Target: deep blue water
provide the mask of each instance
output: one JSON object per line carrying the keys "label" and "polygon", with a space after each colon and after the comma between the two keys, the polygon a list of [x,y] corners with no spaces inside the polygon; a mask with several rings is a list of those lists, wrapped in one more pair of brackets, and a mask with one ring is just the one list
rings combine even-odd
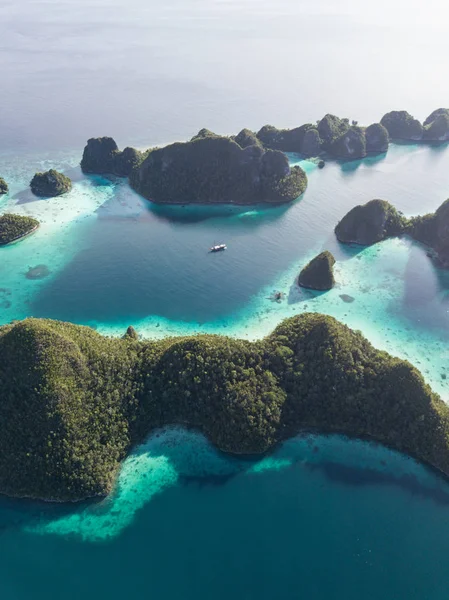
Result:
{"label": "deep blue water", "polygon": [[[4,0],[0,5],[0,176],[7,177],[11,193],[0,200],[0,209],[36,216],[43,223],[37,234],[0,252],[0,323],[32,315],[89,324],[105,334],[121,335],[130,323],[143,335],[157,337],[205,331],[255,339],[265,335],[285,317],[312,310],[331,314],[363,333],[377,346],[413,362],[436,391],[449,401],[449,274],[434,267],[423,247],[406,239],[389,241],[368,249],[340,247],[333,234],[334,225],[353,205],[384,197],[409,216],[434,211],[449,195],[449,147],[391,146],[387,155],[348,163],[329,162],[322,171],[305,162],[310,184],[302,199],[281,208],[157,207],[141,199],[121,180],[82,176],[78,164],[87,137],[112,134],[120,145],[145,147],[188,138],[204,126],[223,134],[270,123],[283,127],[316,120],[328,111],[370,124],[388,110],[406,108],[421,120],[449,99],[449,80],[444,76],[449,45],[446,33],[447,9],[437,0],[404,2],[381,0],[375,3],[290,0],[167,0],[92,0],[80,3],[69,0]],[[217,454],[203,441],[181,433],[151,442],[124,463],[114,495],[98,505],[52,506],[2,499],[0,503],[0,594],[5,600],[103,598],[219,599],[312,598],[444,600],[448,597],[449,491],[447,484],[414,462],[380,448],[332,437],[289,442],[272,456],[250,464]],[[294,279],[305,262],[325,248],[336,255],[337,288],[325,295],[299,290]],[[67,197],[36,201],[27,188],[33,173],[55,165],[73,178],[75,188]],[[46,264],[51,276],[38,282],[25,278],[29,267]],[[206,250],[219,241],[228,243],[227,253],[211,256]],[[286,293],[280,305],[269,298],[275,289]],[[352,295],[354,302],[346,305],[340,295]]]}

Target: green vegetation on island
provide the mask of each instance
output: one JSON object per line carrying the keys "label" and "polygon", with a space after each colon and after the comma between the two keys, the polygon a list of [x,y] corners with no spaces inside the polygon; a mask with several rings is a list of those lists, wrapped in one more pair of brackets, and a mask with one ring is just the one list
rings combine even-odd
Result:
{"label": "green vegetation on island", "polygon": [[299,431],[312,429],[372,439],[413,456],[449,474],[449,408],[431,390],[413,365],[376,350],[363,336],[328,316],[310,313],[287,319],[262,341],[251,342],[209,335],[138,342],[133,334],[117,339],[103,337],[89,328],[48,320],[31,319],[0,327],[0,492],[11,495],[65,501],[107,494],[111,489],[121,460],[154,429],[171,423],[196,427],[223,451],[238,453],[260,453]]}
{"label": "green vegetation on island", "polygon": [[389,135],[387,130],[382,124],[378,123],[374,123],[366,128],[365,133],[366,145],[366,149],[367,153],[374,154],[384,153],[388,151],[389,143]]}
{"label": "green vegetation on island", "polygon": [[5,180],[1,177],[0,178],[0,196],[5,194],[8,193],[8,186]]}
{"label": "green vegetation on island", "polygon": [[334,256],[328,251],[324,251],[312,259],[301,271],[298,278],[298,284],[303,287],[323,291],[331,289],[335,284],[333,269],[335,262]]}
{"label": "green vegetation on island", "polygon": [[406,234],[416,240],[429,246],[434,252],[434,257],[442,268],[449,268],[449,198],[434,213],[408,218],[399,213],[388,201],[376,199],[370,201],[363,205],[359,205],[350,210],[336,226],[335,231],[338,240],[343,243],[354,243],[362,245],[370,245],[390,237]]}
{"label": "green vegetation on island", "polygon": [[423,136],[423,127],[421,123],[406,111],[402,110],[403,111],[392,111],[384,115],[381,120],[381,124],[386,128],[389,134],[390,138],[399,140],[410,141],[420,141]]}
{"label": "green vegetation on island", "polygon": [[405,232],[408,222],[391,204],[384,200],[374,199],[363,205],[358,205],[351,209],[335,227],[335,232],[339,241],[345,243],[354,243],[362,245],[371,245],[384,239],[398,235]]}
{"label": "green vegetation on island", "polygon": [[233,204],[281,203],[291,201],[297,198],[305,191],[307,184],[307,177],[304,171],[299,167],[290,168],[287,157],[281,152],[273,150],[264,150],[258,143],[243,148],[234,140],[202,130],[191,142],[177,143],[151,151],[139,167],[134,169],[130,176],[130,185],[144,197],[158,203],[183,204],[211,204],[226,203]]}
{"label": "green vegetation on island", "polygon": [[433,213],[421,216],[411,218],[408,225],[407,232],[410,236],[432,248],[435,253],[435,257],[442,268],[449,268],[449,198]]}
{"label": "green vegetation on island", "polygon": [[449,109],[440,108],[432,112],[423,123],[424,127],[423,138],[425,141],[436,142],[444,142],[449,141]]}
{"label": "green vegetation on island", "polygon": [[69,177],[53,169],[42,173],[36,173],[30,183],[31,190],[36,196],[43,197],[55,197],[63,194],[71,190],[72,186],[72,183]]}
{"label": "green vegetation on island", "polygon": [[39,221],[29,217],[11,214],[4,214],[0,216],[0,246],[8,244],[18,240],[28,235],[34,231],[39,227]]}
{"label": "green vegetation on island", "polygon": [[114,139],[109,137],[90,138],[84,149],[83,156],[81,162],[81,168],[84,173],[99,174],[107,174],[116,175],[122,177],[128,177],[134,168],[137,168],[144,158],[145,154],[133,148],[128,147],[120,151]]}

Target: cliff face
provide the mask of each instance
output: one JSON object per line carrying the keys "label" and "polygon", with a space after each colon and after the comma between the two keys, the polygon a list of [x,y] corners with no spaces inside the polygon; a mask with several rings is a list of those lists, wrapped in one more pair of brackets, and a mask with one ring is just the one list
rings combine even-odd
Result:
{"label": "cliff face", "polygon": [[449,198],[439,207],[435,213],[413,218],[410,220],[409,231],[408,231],[413,238],[429,246],[435,251],[438,262],[443,268],[449,268]]}
{"label": "cliff face", "polygon": [[199,203],[235,203],[239,204],[278,203],[292,201],[303,193],[307,184],[307,178],[303,170],[298,167],[290,168],[287,158],[281,152],[273,150],[265,150],[257,144],[243,148],[231,138],[215,136],[196,137],[192,142],[173,144],[160,149],[153,150],[138,168],[134,169],[130,177],[130,184],[138,193],[155,202],[180,204]]}
{"label": "cliff face", "polygon": [[427,141],[436,142],[444,142],[449,141],[449,109],[440,108],[432,112],[424,122],[424,128],[423,139]]}
{"label": "cliff face", "polygon": [[330,154],[331,154],[337,158],[344,159],[360,159],[366,157],[366,144],[365,133],[360,127],[352,126],[341,136],[334,141],[330,146],[328,150]]}
{"label": "cliff face", "polygon": [[335,257],[328,251],[324,251],[311,260],[301,271],[298,278],[298,284],[303,287],[321,291],[329,290],[335,285],[335,281],[333,273],[333,267],[335,263]]}
{"label": "cliff face", "polygon": [[397,235],[405,231],[406,221],[396,210],[393,206],[386,201],[377,199],[370,201],[364,205],[359,205],[350,210],[337,225],[335,228],[336,235],[339,241],[345,243],[356,243],[362,245],[370,245],[392,236]]}
{"label": "cliff face", "polygon": [[133,169],[138,166],[143,157],[142,153],[136,149],[128,147],[120,151],[114,139],[109,137],[101,137],[89,139],[83,153],[81,163],[81,167],[84,173],[99,174],[107,174],[116,175],[122,177],[128,177]]}

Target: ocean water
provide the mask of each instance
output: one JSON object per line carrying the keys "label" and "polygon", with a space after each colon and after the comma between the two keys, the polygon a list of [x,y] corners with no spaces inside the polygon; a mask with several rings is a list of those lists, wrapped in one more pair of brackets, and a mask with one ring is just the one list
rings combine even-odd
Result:
{"label": "ocean water", "polygon": [[[344,163],[329,161],[323,171],[293,155],[289,158],[308,172],[309,186],[302,198],[285,207],[158,207],[138,197],[122,179],[83,175],[78,166],[87,137],[112,134],[120,145],[145,147],[188,138],[204,126],[223,134],[270,123],[283,127],[316,120],[329,111],[370,124],[388,110],[405,108],[421,119],[448,100],[449,83],[444,74],[449,43],[446,33],[447,9],[440,1],[317,2],[285,0],[196,0],[190,1],[90,0],[88,4],[65,0],[4,0],[0,5],[0,58],[2,66],[0,129],[0,173],[10,184],[10,194],[0,198],[0,210],[35,216],[42,222],[37,234],[0,250],[0,324],[29,316],[57,318],[88,325],[107,335],[122,335],[130,323],[146,338],[209,332],[256,340],[268,334],[283,318],[308,311],[326,312],[362,332],[375,346],[415,363],[434,390],[449,402],[449,272],[437,269],[421,245],[401,237],[368,248],[340,246],[332,233],[336,223],[353,206],[376,197],[387,199],[408,216],[434,211],[449,195],[449,148],[392,145],[387,155]],[[101,598],[243,598],[446,599],[448,590],[449,484],[412,460],[377,446],[333,436],[298,437],[258,460],[237,459],[217,453],[203,438],[191,432],[170,428],[154,436],[124,462],[113,495],[100,503],[56,506],[6,499],[0,499],[0,596],[6,600]],[[336,256],[336,288],[326,294],[299,289],[295,280],[303,265],[324,248]],[[32,196],[27,186],[34,173],[54,166],[73,179],[73,190],[62,198],[41,200]],[[50,275],[40,280],[27,279],[28,270],[46,264]],[[226,241],[227,252],[211,256],[209,246]],[[277,290],[286,293],[282,303],[271,300]]]}
{"label": "ocean water", "polygon": [[449,583],[446,558],[449,547],[449,486],[417,463],[378,446],[340,438],[313,436],[295,438],[277,449],[275,453],[256,462],[219,455],[200,435],[170,428],[157,434],[125,461],[114,493],[104,502],[76,507],[41,505],[29,502],[1,501],[0,592],[5,600],[21,598],[73,599],[105,597],[114,598],[224,598],[267,599],[278,596],[284,598],[409,599],[445,600]]}

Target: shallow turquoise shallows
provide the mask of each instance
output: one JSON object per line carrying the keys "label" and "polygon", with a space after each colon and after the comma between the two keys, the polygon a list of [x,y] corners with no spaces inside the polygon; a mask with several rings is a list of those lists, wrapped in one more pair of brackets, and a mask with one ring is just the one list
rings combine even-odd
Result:
{"label": "shallow turquoise shallows", "polygon": [[[11,193],[0,198],[0,210],[35,216],[42,224],[37,234],[0,250],[0,324],[30,316],[63,319],[90,326],[107,335],[122,335],[131,323],[145,338],[208,332],[255,340],[269,333],[283,318],[307,311],[326,312],[361,332],[376,346],[416,364],[432,388],[449,402],[449,273],[435,268],[423,247],[406,238],[390,240],[369,248],[339,246],[334,237],[334,225],[353,206],[377,197],[388,200],[408,216],[434,211],[449,195],[449,148],[392,145],[387,155],[346,163],[328,162],[323,170],[303,161],[310,183],[304,197],[285,207],[159,207],[134,195],[124,180],[82,175],[78,166],[87,137],[113,135],[121,148],[130,145],[143,148],[190,138],[203,126],[225,135],[270,123],[283,128],[314,122],[328,112],[369,125],[389,110],[406,109],[421,120],[448,101],[447,57],[449,52],[446,8],[440,0],[378,1],[284,0],[97,0],[85,3],[68,0],[0,1],[0,175],[8,181]],[[58,506],[0,498],[0,600],[447,600],[449,596],[449,484],[412,460],[380,447],[338,437],[307,436],[288,441],[269,456],[254,461],[221,455],[194,432],[168,429],[153,436],[123,463],[112,497],[97,503]],[[326,294],[300,290],[295,283],[299,271],[315,255],[326,248],[335,254],[337,287]],[[33,173],[53,167],[64,171],[75,183],[69,195],[47,201],[33,197],[27,188]],[[50,272],[44,279],[27,279],[29,269],[44,264]],[[223,241],[228,251],[210,255],[207,248]],[[275,290],[286,293],[280,304],[272,300]]]}
{"label": "shallow turquoise shallows", "polygon": [[0,593],[3,600],[31,599],[68,600],[107,598],[227,599],[231,597],[255,600],[278,598],[344,598],[348,600],[446,599],[448,586],[447,559],[449,548],[449,486],[411,460],[379,447],[336,437],[310,436],[289,441],[270,456],[258,461],[234,459],[216,453],[203,438],[193,433],[169,429],[153,437],[124,463],[114,495],[97,505],[51,507],[9,500],[0,502]]}

